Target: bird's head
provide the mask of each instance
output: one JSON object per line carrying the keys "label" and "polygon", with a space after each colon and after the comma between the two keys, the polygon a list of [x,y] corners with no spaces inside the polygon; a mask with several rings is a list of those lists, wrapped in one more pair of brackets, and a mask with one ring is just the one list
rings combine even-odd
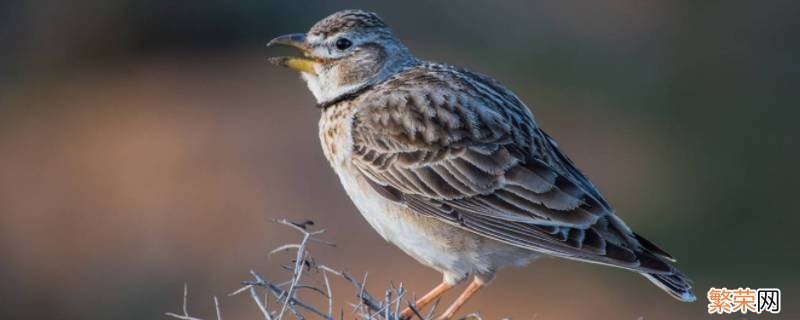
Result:
{"label": "bird's head", "polygon": [[267,46],[280,45],[293,47],[302,51],[303,57],[286,56],[269,58],[271,63],[287,67],[300,72],[318,102],[322,103],[382,81],[407,66],[414,64],[416,60],[402,43],[396,39],[384,22],[375,13],[359,10],[346,10],[337,12],[319,21],[306,33],[291,34],[280,36],[270,41]]}

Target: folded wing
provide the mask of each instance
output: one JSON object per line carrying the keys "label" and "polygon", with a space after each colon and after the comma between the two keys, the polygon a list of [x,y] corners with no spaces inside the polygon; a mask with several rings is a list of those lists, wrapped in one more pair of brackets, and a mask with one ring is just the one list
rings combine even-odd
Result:
{"label": "folded wing", "polygon": [[516,246],[559,256],[621,267],[656,274],[670,274],[674,269],[661,258],[672,259],[667,253],[631,232],[615,214],[596,189],[557,148],[552,140],[537,127],[531,113],[514,95],[492,80],[476,74],[446,68],[428,69],[410,71],[379,86],[363,99],[363,104],[353,120],[353,163],[364,175],[373,188],[388,199],[403,203],[417,212],[442,220],[480,235]]}

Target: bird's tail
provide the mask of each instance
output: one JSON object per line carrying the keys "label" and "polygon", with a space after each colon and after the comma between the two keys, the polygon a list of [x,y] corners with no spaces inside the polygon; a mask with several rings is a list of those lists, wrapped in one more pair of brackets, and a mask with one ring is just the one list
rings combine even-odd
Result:
{"label": "bird's tail", "polygon": [[696,298],[692,291],[692,284],[691,280],[678,270],[673,268],[674,272],[661,274],[657,273],[640,273],[646,278],[678,300],[686,302],[692,302],[696,300]]}
{"label": "bird's tail", "polygon": [[662,270],[667,272],[652,273],[646,272],[641,272],[641,274],[660,288],[678,300],[686,302],[694,302],[696,298],[692,291],[692,281],[685,275],[666,261],[674,262],[676,261],[674,257],[647,239],[633,232],[636,239],[642,247],[644,251],[657,257],[657,259],[661,264]]}

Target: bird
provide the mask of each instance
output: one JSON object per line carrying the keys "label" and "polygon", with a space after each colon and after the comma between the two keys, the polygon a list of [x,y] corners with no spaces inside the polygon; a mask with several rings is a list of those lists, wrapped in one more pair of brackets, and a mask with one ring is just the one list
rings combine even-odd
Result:
{"label": "bird", "polygon": [[541,129],[527,105],[509,89],[490,77],[455,66],[423,60],[414,56],[376,13],[362,10],[344,10],[333,13],[314,24],[308,32],[283,35],[273,39],[267,44],[292,47],[301,51],[303,56],[280,56],[268,58],[270,63],[298,71],[320,108],[319,135],[323,152],[349,197],[367,222],[385,239],[419,262],[442,273],[442,282],[401,312],[400,319],[409,319],[460,283],[472,277],[467,287],[439,318],[450,320],[473,295],[492,280],[498,270],[513,266],[524,266],[540,257],[551,256],[621,268],[639,273],[678,300],[688,302],[695,301],[691,280],[673,265],[673,256],[629,228],[595,186],[560,149],[556,141]]}

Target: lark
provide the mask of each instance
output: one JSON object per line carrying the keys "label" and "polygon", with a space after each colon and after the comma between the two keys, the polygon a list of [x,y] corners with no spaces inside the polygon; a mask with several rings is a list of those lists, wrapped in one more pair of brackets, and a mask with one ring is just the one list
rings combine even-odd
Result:
{"label": "lark", "polygon": [[[421,263],[443,273],[442,282],[414,303],[417,309],[424,308],[471,275],[473,280],[440,318],[450,320],[467,300],[491,281],[497,271],[509,266],[523,266],[540,256],[552,256],[622,268],[639,273],[680,301],[695,301],[690,280],[673,266],[674,258],[667,252],[631,230],[618,216],[598,190],[537,124],[531,111],[514,93],[492,78],[459,67],[417,59],[394,35],[377,14],[359,10],[348,10],[335,13],[316,23],[308,32],[281,36],[270,41],[268,45],[285,45],[301,50],[304,57],[273,57],[270,62],[299,71],[320,108],[319,135],[323,151],[348,195],[368,223],[385,239]],[[407,320],[415,314],[409,306],[400,316]]]}

